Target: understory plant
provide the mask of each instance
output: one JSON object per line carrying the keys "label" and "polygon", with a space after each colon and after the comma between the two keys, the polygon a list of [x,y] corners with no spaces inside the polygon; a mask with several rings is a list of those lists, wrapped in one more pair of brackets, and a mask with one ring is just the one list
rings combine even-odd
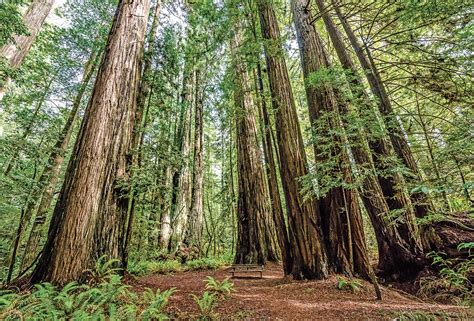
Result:
{"label": "understory plant", "polygon": [[350,279],[342,277],[338,277],[336,287],[340,290],[349,290],[354,293],[360,291],[360,290],[363,286],[361,282],[359,280],[355,279]]}
{"label": "understory plant", "polygon": [[86,271],[91,275],[89,284],[79,284],[74,281],[59,289],[50,283],[42,283],[34,285],[33,289],[25,292],[4,291],[0,292],[0,320],[160,320],[168,318],[164,310],[171,296],[175,291],[174,287],[165,291],[158,290],[154,292],[148,288],[139,293],[132,291],[131,286],[123,284],[121,276],[115,273],[118,271],[115,259],[106,261],[105,257],[101,257],[93,270]]}
{"label": "understory plant", "polygon": [[462,243],[458,245],[458,251],[464,250],[468,250],[468,258],[461,261],[453,259],[446,259],[444,253],[431,252],[427,256],[432,259],[432,265],[440,271],[436,275],[424,277],[420,279],[420,283],[419,296],[433,298],[437,300],[451,301],[472,306],[474,293],[472,281],[474,277],[474,242],[469,243]]}

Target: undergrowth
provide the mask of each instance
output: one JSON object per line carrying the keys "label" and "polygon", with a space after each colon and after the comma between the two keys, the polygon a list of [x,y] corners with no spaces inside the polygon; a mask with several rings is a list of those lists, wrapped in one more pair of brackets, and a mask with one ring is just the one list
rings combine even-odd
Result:
{"label": "undergrowth", "polygon": [[170,297],[175,292],[174,288],[162,292],[159,289],[155,292],[147,288],[142,293],[137,293],[131,290],[131,286],[123,284],[121,276],[117,275],[116,262],[112,260],[107,261],[102,257],[97,263],[94,270],[88,271],[92,277],[89,284],[80,284],[72,282],[59,289],[50,283],[36,284],[31,290],[18,293],[10,290],[0,291],[0,320],[162,320],[168,318],[164,311]]}
{"label": "undergrowth", "polygon": [[214,270],[227,265],[231,262],[227,257],[208,257],[210,258],[205,258],[190,260],[182,264],[178,260],[173,260],[151,261],[143,260],[136,262],[130,262],[128,270],[131,274],[139,276],[149,274],[167,274],[177,272],[190,271]]}
{"label": "undergrowth", "polygon": [[436,275],[424,277],[420,279],[420,288],[418,293],[421,297],[457,303],[458,304],[473,306],[473,301],[474,293],[472,281],[474,277],[474,243],[461,243],[458,247],[459,251],[464,250],[468,250],[469,254],[468,258],[461,261],[453,259],[446,259],[444,253],[440,253],[430,252],[427,256],[432,259],[432,265],[440,271]]}

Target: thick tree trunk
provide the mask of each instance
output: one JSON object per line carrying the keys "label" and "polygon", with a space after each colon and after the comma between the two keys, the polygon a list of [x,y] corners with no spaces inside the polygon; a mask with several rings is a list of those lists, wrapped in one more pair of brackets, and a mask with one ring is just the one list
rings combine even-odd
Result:
{"label": "thick tree trunk", "polygon": [[24,252],[21,267],[22,271],[33,263],[36,255],[38,246],[42,236],[46,221],[47,214],[51,204],[56,186],[58,182],[61,169],[77,116],[80,105],[87,87],[94,73],[98,58],[97,52],[93,52],[90,57],[86,65],[82,81],[65,124],[57,140],[49,157],[48,163],[40,177],[38,185],[40,186],[39,193],[26,209],[30,218],[37,204],[38,206],[36,214],[28,239]]}
{"label": "thick tree trunk", "polygon": [[276,113],[276,122],[280,161],[280,171],[286,202],[289,225],[290,244],[292,260],[291,274],[296,278],[325,278],[328,274],[328,269],[326,252],[320,227],[321,219],[318,209],[314,200],[306,200],[300,192],[299,179],[308,174],[306,156],[292,91],[281,42],[280,33],[274,10],[269,0],[257,0],[263,37],[265,41],[265,49],[271,94],[273,107]]}
{"label": "thick tree trunk", "polygon": [[[404,133],[400,123],[396,116],[384,84],[376,67],[371,60],[369,49],[366,47],[364,52],[364,47],[358,40],[348,22],[335,1],[331,0],[336,13],[363,69],[372,92],[379,102],[379,112],[383,115],[385,124],[389,134],[390,139],[396,154],[403,163],[411,172],[414,177],[406,177],[413,182],[422,182],[423,178]],[[422,192],[412,193],[411,198],[415,208],[415,213],[417,217],[423,217],[430,211],[434,210],[433,205],[428,196]],[[321,12],[327,11],[322,0],[317,0],[318,6]]]}
{"label": "thick tree trunk", "polygon": [[[368,258],[363,231],[355,229],[362,229],[363,225],[356,192],[342,187],[334,187],[329,190],[327,194],[320,199],[320,209],[324,236],[328,251],[328,260],[333,270],[339,273],[352,274],[356,272],[366,277],[372,273]],[[331,162],[338,158],[335,176],[342,174],[342,179],[347,186],[353,184],[350,161],[344,143],[343,131],[339,117],[338,103],[336,94],[330,85],[318,86],[307,84],[306,89],[310,119],[313,126],[317,126],[318,122],[323,122],[323,130],[316,134],[321,138],[326,136],[327,143],[333,145],[329,152],[321,148],[318,143],[314,144],[316,162],[326,163]],[[293,15],[296,28],[301,57],[303,73],[306,79],[322,68],[330,67],[328,56],[324,49],[322,41],[318,33],[312,24],[314,18],[306,0],[292,0]],[[327,134],[335,131],[341,134]],[[353,262],[357,262],[357,271]]]}
{"label": "thick tree trunk", "polygon": [[[20,67],[38,34],[46,18],[50,12],[55,1],[56,0],[33,0],[23,18],[23,23],[28,28],[29,35],[13,36],[13,42],[5,45],[0,49],[0,57],[4,57],[7,59],[9,66],[13,69]],[[0,79],[0,101],[6,91],[6,85],[9,81],[9,79]]]}
{"label": "thick tree trunk", "polygon": [[[281,201],[278,180],[276,160],[274,156],[272,128],[265,98],[265,89],[262,72],[261,62],[258,58],[256,69],[254,73],[255,88],[257,100],[257,105],[260,121],[260,125],[264,155],[265,166],[267,182],[270,197],[271,211],[274,229],[276,233],[276,239],[284,265],[284,271],[285,275],[290,275],[292,263],[291,259],[289,241],[286,222]],[[258,41],[255,17],[252,15],[250,18],[251,29],[254,41]]]}
{"label": "thick tree trunk", "polygon": [[[375,130],[367,140],[373,156],[373,162],[375,165],[377,178],[388,206],[394,217],[397,222],[399,232],[403,239],[407,240],[411,249],[415,254],[420,251],[420,241],[417,227],[415,223],[415,214],[412,207],[413,205],[408,195],[404,178],[400,173],[391,173],[390,164],[386,161],[394,156],[393,148],[389,140],[382,136],[384,133],[383,127]],[[351,74],[352,90],[359,101],[363,103],[361,114],[364,118],[374,124],[368,128],[375,128],[379,126],[377,117],[370,101],[363,89],[364,86],[350,55],[347,50],[339,31],[326,10],[322,0],[317,0],[318,9],[322,12],[322,17],[341,63]],[[371,167],[370,155],[364,155],[366,142],[360,142],[357,144],[359,151],[354,153],[355,156],[362,157],[359,162],[363,167],[368,167],[369,172],[368,175],[373,175]],[[354,140],[359,140],[363,135],[359,131],[351,134]]]}
{"label": "thick tree trunk", "polygon": [[235,71],[234,82],[234,100],[236,108],[235,116],[237,136],[238,192],[237,219],[237,242],[235,263],[244,264],[258,263],[263,265],[267,259],[266,248],[266,219],[269,215],[268,194],[265,186],[264,173],[261,161],[262,156],[258,145],[256,124],[252,94],[248,84],[250,80],[246,66],[238,50],[242,43],[240,26],[237,25],[234,37],[231,44],[233,65]]}
{"label": "thick tree trunk", "polygon": [[132,2],[121,0],[118,5],[102,62],[97,77],[94,88],[68,168],[64,183],[55,208],[46,244],[39,262],[31,277],[33,282],[47,281],[58,284],[80,279],[85,270],[92,267],[95,260],[102,255],[112,258],[118,258],[123,240],[122,230],[128,206],[127,198],[122,197],[128,193],[124,185],[128,184],[127,167],[130,163],[134,120],[143,54],[143,43],[150,4],[150,0],[139,0]]}
{"label": "thick tree trunk", "polygon": [[192,114],[193,92],[193,88],[195,80],[195,74],[194,67],[190,68],[186,65],[183,80],[183,87],[181,101],[182,106],[180,124],[178,134],[179,143],[178,148],[181,152],[184,162],[178,169],[173,180],[177,180],[176,200],[172,203],[175,204],[173,222],[173,234],[177,241],[176,247],[179,248],[184,237],[184,233],[188,218],[191,205],[191,176],[190,165]]}
{"label": "thick tree trunk", "polygon": [[[358,166],[358,172],[361,182],[360,194],[373,225],[377,237],[379,253],[379,268],[387,275],[407,276],[420,267],[419,257],[422,251],[414,221],[414,216],[409,199],[404,198],[403,190],[399,191],[405,186],[399,187],[395,185],[401,177],[394,175],[391,180],[384,178],[377,174],[372,157],[369,152],[365,135],[359,130],[349,133],[349,137],[353,156]],[[352,70],[350,57],[346,53],[337,30],[326,11],[322,0],[316,0],[329,33],[343,66]],[[347,118],[350,112],[346,103],[342,100],[339,105],[343,123],[347,123]],[[402,211],[402,219],[396,222],[391,216],[391,211]],[[378,151],[380,146],[387,148],[386,142],[379,138],[376,144],[372,143],[370,147],[377,147]],[[406,262],[412,269],[401,268],[393,262]],[[354,85],[353,90],[362,90],[359,82]],[[355,93],[365,100],[362,93]],[[385,184],[386,189],[383,191],[381,182]],[[384,148],[385,156],[389,155]],[[334,89],[335,94],[338,90]]]}
{"label": "thick tree trunk", "polygon": [[128,264],[128,257],[130,241],[132,236],[132,231],[135,213],[136,200],[137,194],[135,189],[134,172],[140,164],[141,156],[141,150],[145,128],[147,123],[146,110],[146,106],[147,98],[151,95],[152,69],[153,54],[155,50],[154,46],[157,34],[159,17],[161,10],[161,0],[157,0],[153,10],[153,15],[152,24],[148,35],[146,51],[144,55],[144,62],[143,71],[139,91],[137,97],[137,105],[135,113],[134,127],[132,145],[133,150],[132,161],[132,165],[129,170],[132,178],[132,184],[129,195],[126,222],[123,227],[124,229],[124,236],[122,260],[123,267],[126,268]]}
{"label": "thick tree trunk", "polygon": [[201,254],[202,248],[203,210],[203,174],[204,162],[203,141],[204,137],[203,128],[203,95],[201,86],[201,70],[196,69],[195,76],[195,120],[194,143],[193,172],[191,206],[184,240],[183,242],[189,247],[197,247]]}

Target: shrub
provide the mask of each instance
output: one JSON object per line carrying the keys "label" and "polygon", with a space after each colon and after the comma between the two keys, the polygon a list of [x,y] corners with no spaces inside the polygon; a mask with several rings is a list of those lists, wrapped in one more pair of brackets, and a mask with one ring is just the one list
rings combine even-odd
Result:
{"label": "shrub", "polygon": [[191,260],[187,262],[186,263],[186,268],[189,270],[207,270],[211,269],[213,270],[217,269],[226,265],[226,263],[224,260],[217,258],[200,258],[202,259]]}

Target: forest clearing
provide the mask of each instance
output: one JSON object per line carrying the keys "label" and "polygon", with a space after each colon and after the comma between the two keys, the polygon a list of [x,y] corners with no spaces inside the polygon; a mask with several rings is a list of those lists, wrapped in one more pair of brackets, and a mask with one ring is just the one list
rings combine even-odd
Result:
{"label": "forest clearing", "polygon": [[367,0],[0,0],[0,320],[65,320],[364,319],[401,320],[473,319],[474,275],[474,86],[474,3],[466,0],[377,1]]}

